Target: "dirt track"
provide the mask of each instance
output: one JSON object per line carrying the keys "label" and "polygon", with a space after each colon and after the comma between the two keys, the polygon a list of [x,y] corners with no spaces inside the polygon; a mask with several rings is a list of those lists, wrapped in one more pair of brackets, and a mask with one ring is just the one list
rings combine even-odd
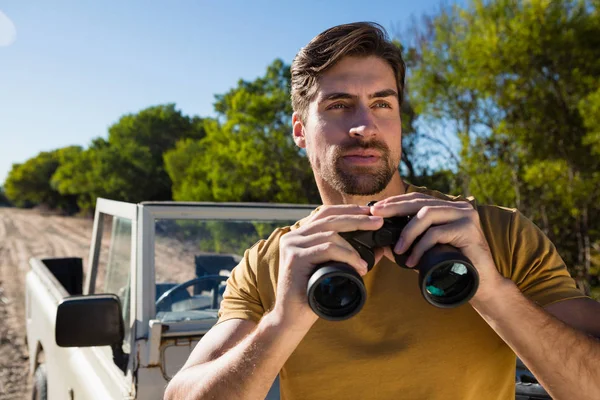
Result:
{"label": "dirt track", "polygon": [[0,400],[16,400],[26,399],[29,391],[28,364],[28,356],[25,341],[24,289],[25,275],[29,268],[28,261],[30,257],[53,257],[70,256],[84,258],[84,266],[87,259],[92,231],[92,220],[88,219],[56,216],[52,215],[43,215],[35,211],[9,208],[0,208]]}
{"label": "dirt track", "polygon": [[[29,258],[34,257],[81,257],[86,267],[89,254],[93,225],[92,219],[56,216],[35,211],[0,207],[0,400],[20,400],[29,398],[30,386],[27,349],[25,341],[26,334],[25,321],[25,300],[24,296],[25,276],[29,269]],[[193,243],[181,243],[169,237],[159,237],[156,244],[156,264],[157,282],[170,281],[184,282],[194,277],[194,256],[201,253]],[[111,221],[110,217],[105,217],[105,225],[100,254],[100,264],[107,265]],[[101,270],[97,277],[96,287],[102,287],[103,274]]]}

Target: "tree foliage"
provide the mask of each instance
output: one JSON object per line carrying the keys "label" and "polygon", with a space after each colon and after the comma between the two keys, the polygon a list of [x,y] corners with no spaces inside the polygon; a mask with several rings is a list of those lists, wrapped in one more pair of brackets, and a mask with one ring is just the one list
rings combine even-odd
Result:
{"label": "tree foliage", "polygon": [[89,147],[70,162],[62,164],[52,179],[52,183],[60,193],[77,196],[79,207],[86,211],[92,210],[98,196],[122,201],[137,202],[152,200],[170,200],[172,183],[164,168],[163,153],[174,147],[177,141],[183,138],[200,138],[204,136],[203,120],[197,117],[191,118],[182,114],[173,104],[145,108],[136,114],[131,114],[121,117],[118,122],[109,127],[108,140],[96,138]]}
{"label": "tree foliage", "polygon": [[290,76],[289,66],[276,59],[267,69],[266,74],[253,81],[240,80],[237,86],[225,94],[216,96],[215,109],[218,118],[205,121],[206,137],[200,140],[179,141],[175,149],[165,154],[165,164],[173,183],[174,200],[214,201],[230,201],[295,203],[318,202],[319,197],[309,163],[301,150],[294,144],[291,133]]}
{"label": "tree foliage", "polygon": [[6,196],[4,189],[1,185],[0,187],[0,206],[10,206],[11,204],[11,203]]}
{"label": "tree foliage", "polygon": [[103,139],[99,138],[94,140],[87,150],[81,152],[72,162],[63,164],[52,177],[52,184],[63,194],[76,196],[79,207],[85,212],[93,210],[98,197],[131,202],[139,201],[140,192],[145,190],[152,178],[151,158],[146,148],[131,145],[121,148],[111,145]]}
{"label": "tree foliage", "polygon": [[82,150],[77,146],[71,146],[48,152],[41,152],[34,157],[21,164],[13,164],[12,168],[4,184],[4,188],[6,192],[6,196],[11,202],[20,207],[30,207],[42,205],[52,208],[62,209],[66,211],[74,211],[76,208],[75,198],[71,196],[59,193],[50,181],[52,176],[62,163],[69,162]]}
{"label": "tree foliage", "polygon": [[593,154],[600,157],[600,88],[596,91],[591,93],[579,103],[579,107],[583,120],[584,125],[587,129],[587,133],[583,140],[583,144],[591,146]]}
{"label": "tree foliage", "polygon": [[592,224],[600,215],[600,158],[598,154],[600,146],[600,15],[597,4],[583,1],[562,0],[554,1],[535,0],[524,2],[506,0],[486,1],[477,0],[464,7],[443,8],[436,16],[425,18],[421,29],[414,31],[412,52],[416,66],[410,78],[411,97],[417,111],[425,121],[444,125],[449,132],[457,136],[461,144],[458,174],[462,179],[464,191],[475,195],[480,201],[517,207],[536,222],[557,245],[582,287],[588,282],[597,282],[593,272],[594,249],[600,241],[600,233]]}

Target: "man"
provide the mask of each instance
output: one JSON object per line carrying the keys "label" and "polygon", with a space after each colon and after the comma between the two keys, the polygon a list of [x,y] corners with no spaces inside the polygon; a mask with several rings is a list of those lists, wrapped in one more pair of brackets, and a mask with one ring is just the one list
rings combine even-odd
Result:
{"label": "man", "polygon": [[[200,341],[182,370],[169,383],[166,399],[263,399],[279,373],[283,399],[401,398],[410,399],[514,399],[515,353],[522,359],[553,397],[560,399],[600,399],[600,342],[591,336],[600,336],[600,305],[579,292],[552,244],[535,226],[515,210],[488,206],[405,184],[397,172],[401,154],[401,123],[400,116],[405,68],[399,50],[388,41],[381,27],[368,22],[337,26],[318,35],[297,54],[292,66],[293,133],[296,144],[307,152],[324,205],[294,226],[276,230],[269,238],[254,245],[231,274],[221,307],[219,323]],[[413,215],[394,251],[402,254],[422,233],[406,264],[413,267],[423,253],[437,243],[447,243],[457,248],[472,261],[480,276],[480,287],[469,303],[454,309],[438,309],[425,302],[418,291],[417,273],[395,266],[392,249],[378,249],[376,266],[367,274],[366,264],[338,232],[375,230],[382,226],[382,216]],[[307,280],[317,264],[332,260],[346,262],[363,277],[368,295],[363,311],[345,321],[332,322],[317,318],[308,305],[306,295]],[[373,207],[366,206],[371,200],[379,200]]]}

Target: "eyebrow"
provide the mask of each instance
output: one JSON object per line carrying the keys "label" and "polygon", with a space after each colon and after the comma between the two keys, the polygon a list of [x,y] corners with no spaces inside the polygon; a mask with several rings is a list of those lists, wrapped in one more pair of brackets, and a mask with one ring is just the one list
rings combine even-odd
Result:
{"label": "eyebrow", "polygon": [[[323,101],[332,101],[342,99],[352,99],[357,97],[348,93],[342,92],[335,92],[333,93],[327,94],[323,96]],[[379,91],[369,95],[369,99],[377,98],[394,97],[398,98],[398,94],[395,90],[391,89],[384,89],[386,90]]]}

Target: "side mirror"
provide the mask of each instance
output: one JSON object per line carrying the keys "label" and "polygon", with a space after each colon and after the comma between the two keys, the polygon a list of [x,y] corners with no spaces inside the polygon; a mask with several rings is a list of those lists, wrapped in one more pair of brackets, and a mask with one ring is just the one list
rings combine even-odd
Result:
{"label": "side mirror", "polygon": [[55,328],[55,339],[58,346],[63,347],[82,347],[116,345],[121,346],[124,338],[124,325],[119,298],[113,294],[99,294],[97,295],[73,296],[64,298],[58,305]]}

